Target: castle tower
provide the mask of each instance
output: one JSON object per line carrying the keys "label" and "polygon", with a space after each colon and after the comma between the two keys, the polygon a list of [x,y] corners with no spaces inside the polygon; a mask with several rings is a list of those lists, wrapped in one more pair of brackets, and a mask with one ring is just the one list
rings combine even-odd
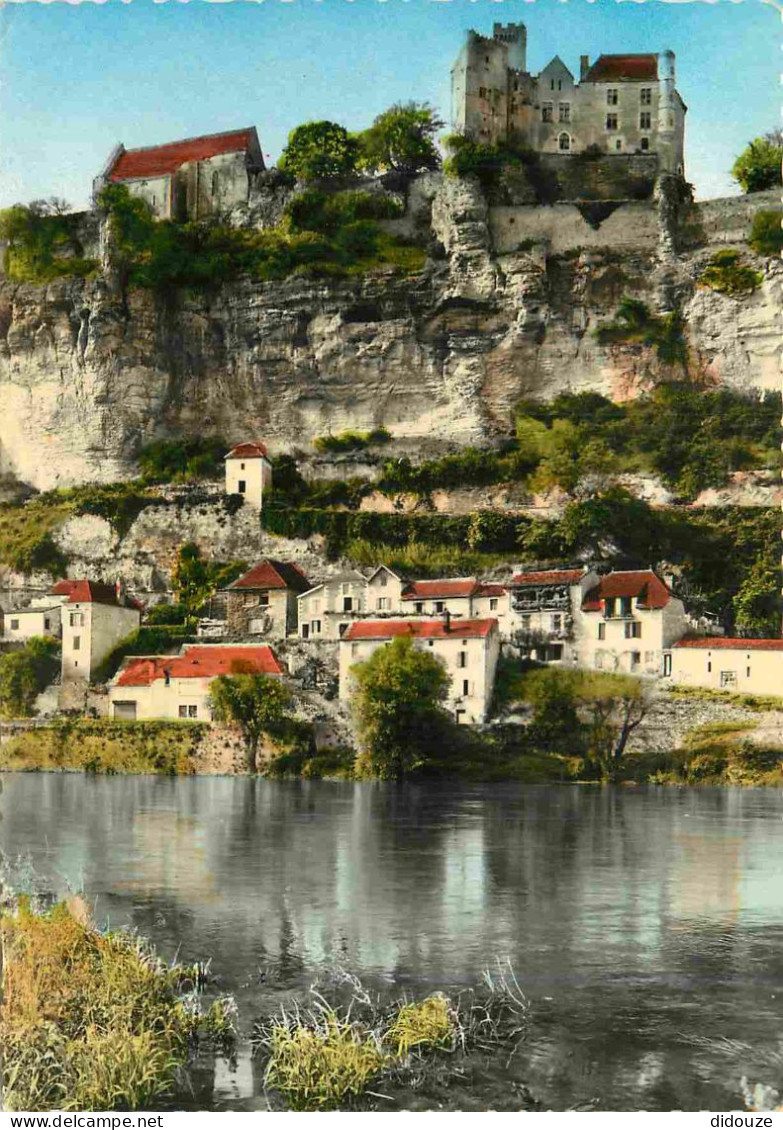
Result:
{"label": "castle tower", "polygon": [[506,44],[508,49],[508,69],[526,71],[526,57],[527,35],[526,26],[522,23],[504,25],[496,22],[493,26],[493,38],[497,41]]}
{"label": "castle tower", "polygon": [[671,173],[682,172],[682,127],[675,87],[676,77],[674,51],[666,50],[658,55],[658,79],[659,87],[657,141],[660,171]]}

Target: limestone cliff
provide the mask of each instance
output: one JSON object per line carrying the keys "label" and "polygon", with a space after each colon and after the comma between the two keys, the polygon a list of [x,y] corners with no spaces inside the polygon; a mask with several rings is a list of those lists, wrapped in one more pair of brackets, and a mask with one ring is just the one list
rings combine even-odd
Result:
{"label": "limestone cliff", "polygon": [[520,224],[535,232],[509,251],[508,214],[501,254],[496,222],[478,187],[466,181],[439,182],[432,205],[432,257],[420,275],[406,276],[382,270],[362,278],[326,279],[295,277],[279,282],[240,281],[212,291],[160,295],[146,289],[119,294],[103,279],[63,279],[41,287],[4,281],[0,286],[0,470],[40,488],[91,480],[107,481],[132,476],[139,447],[152,439],[177,434],[218,434],[230,441],[262,434],[276,450],[308,446],[313,436],[350,427],[382,425],[411,446],[488,441],[509,429],[513,405],[522,396],[549,398],[562,389],[595,389],[620,400],[633,395],[661,370],[651,350],[637,345],[600,347],[591,331],[612,316],[621,297],[632,294],[656,310],[682,303],[694,367],[702,373],[737,387],[777,388],[781,263],[759,260],[765,281],[755,293],[738,300],[696,287],[695,281],[713,249],[707,246],[679,258],[645,236],[634,243],[633,220],[614,212],[612,239],[584,221],[584,242],[553,255],[547,209],[520,210]]}

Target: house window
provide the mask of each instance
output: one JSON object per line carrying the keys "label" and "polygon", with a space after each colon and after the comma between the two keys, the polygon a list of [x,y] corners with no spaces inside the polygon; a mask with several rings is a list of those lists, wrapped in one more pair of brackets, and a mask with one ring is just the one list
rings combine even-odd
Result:
{"label": "house window", "polygon": [[640,103],[644,106],[648,106],[652,104],[652,92],[651,88],[642,88],[640,92]]}
{"label": "house window", "polygon": [[270,600],[268,592],[261,592],[258,597],[258,602],[257,602],[259,606],[265,608],[269,606],[269,600]]}
{"label": "house window", "polygon": [[720,671],[720,684],[721,688],[736,686],[737,679],[736,676],[736,672],[732,670],[733,671]]}
{"label": "house window", "polygon": [[341,623],[338,628],[339,636],[342,637],[345,633],[349,627],[348,623]]}
{"label": "house window", "polygon": [[212,176],[211,189],[211,194],[213,197],[218,195],[219,189],[219,176],[217,172],[214,172]]}
{"label": "house window", "polygon": [[605,601],[604,615],[608,618],[612,618],[615,614],[615,598],[607,598]]}
{"label": "house window", "polygon": [[423,613],[423,602],[419,601],[414,603],[414,609],[416,613]]}
{"label": "house window", "polygon": [[386,587],[388,583],[388,577],[386,573],[382,572],[379,577],[379,583],[381,587]]}
{"label": "house window", "polygon": [[431,639],[427,641],[429,647],[433,647],[434,645],[434,640]]}
{"label": "house window", "polygon": [[490,598],[489,605],[490,611],[495,611],[498,607],[498,598]]}
{"label": "house window", "polygon": [[553,122],[553,103],[549,102],[542,105],[542,122]]}
{"label": "house window", "polygon": [[615,147],[617,151],[621,151],[622,149],[622,140],[618,139],[615,144]]}
{"label": "house window", "polygon": [[312,620],[311,623],[311,631],[312,635],[321,634],[321,620]]}
{"label": "house window", "polygon": [[642,630],[642,623],[635,621],[629,621],[624,625],[625,631],[625,639],[632,639],[641,638]]}
{"label": "house window", "polygon": [[550,81],[550,89],[553,90],[555,89],[555,80],[553,79],[551,80]]}
{"label": "house window", "polygon": [[630,616],[632,612],[631,597],[620,597],[619,606],[619,614],[622,616]]}
{"label": "house window", "polygon": [[84,614],[80,612],[70,613],[69,620],[70,627],[80,627],[84,625]]}
{"label": "house window", "polygon": [[605,623],[598,623],[598,640],[605,640],[606,636],[606,627]]}
{"label": "house window", "polygon": [[12,630],[19,630],[19,619],[11,619],[10,626]]}
{"label": "house window", "polygon": [[712,669],[712,665],[711,661],[708,661],[707,666],[707,672],[711,674]]}
{"label": "house window", "polygon": [[664,677],[671,676],[672,672],[672,656],[669,654],[665,654],[663,658],[663,673]]}
{"label": "house window", "polygon": [[45,630],[49,630],[51,625],[51,622],[49,617],[45,617],[44,620],[44,628]]}
{"label": "house window", "polygon": [[198,710],[197,705],[179,705],[178,712],[180,718],[198,718]]}
{"label": "house window", "polygon": [[245,463],[243,462],[240,463],[240,468],[241,470],[245,470]]}
{"label": "house window", "polygon": [[750,679],[751,675],[751,669],[750,667],[746,667],[746,678]]}
{"label": "house window", "polygon": [[552,631],[560,631],[562,628],[562,614],[553,614],[551,619],[552,627]]}
{"label": "house window", "polygon": [[651,112],[641,112],[640,117],[640,129],[647,130],[651,128]]}
{"label": "house window", "polygon": [[641,150],[645,152],[649,150],[649,138],[643,137],[640,143]]}
{"label": "house window", "polygon": [[238,493],[242,494],[246,493],[246,480],[238,480]]}
{"label": "house window", "polygon": [[458,668],[465,668],[467,665],[467,651],[459,651],[457,657],[457,664]]}
{"label": "house window", "polygon": [[351,657],[357,657],[359,650],[359,645],[356,643],[351,643]]}
{"label": "house window", "polygon": [[607,90],[607,105],[616,106],[618,103],[618,96],[619,92],[617,88],[611,88]]}
{"label": "house window", "polygon": [[641,662],[641,653],[637,651],[631,652],[631,665],[632,669],[637,669]]}
{"label": "house window", "polygon": [[606,130],[611,132],[612,131],[616,131],[618,128],[618,114],[607,114],[606,119]]}
{"label": "house window", "polygon": [[570,103],[559,103],[559,121],[562,123],[566,123],[570,122]]}
{"label": "house window", "polygon": [[435,613],[443,613],[445,605],[443,601],[435,601]]}
{"label": "house window", "polygon": [[463,680],[462,688],[462,692],[463,696],[468,696],[470,692],[470,686],[468,680]]}
{"label": "house window", "polygon": [[376,603],[377,610],[381,611],[389,609],[389,598],[385,597],[378,597]]}
{"label": "house window", "polygon": [[73,642],[72,646],[74,651],[76,650],[80,650],[80,645],[81,641],[79,636],[73,636]]}
{"label": "house window", "polygon": [[558,147],[561,152],[570,152],[571,144],[570,136],[564,132],[560,134],[558,142]]}
{"label": "house window", "polygon": [[353,597],[343,597],[343,610],[348,612],[353,611]]}
{"label": "house window", "polygon": [[557,87],[558,91],[562,90],[562,80],[558,80],[557,85]]}
{"label": "house window", "polygon": [[302,626],[302,639],[309,639],[309,624],[305,623]]}

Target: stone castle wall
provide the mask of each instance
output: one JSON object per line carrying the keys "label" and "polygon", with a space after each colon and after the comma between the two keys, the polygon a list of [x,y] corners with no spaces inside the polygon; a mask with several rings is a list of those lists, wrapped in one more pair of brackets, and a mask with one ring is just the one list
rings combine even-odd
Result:
{"label": "stone castle wall", "polygon": [[559,203],[549,206],[498,206],[489,208],[489,225],[494,251],[498,254],[509,254],[531,243],[543,243],[550,254],[562,254],[579,249],[655,250],[659,239],[659,227],[655,206],[646,202],[627,202],[621,204],[596,226],[588,220],[577,205],[572,203]]}

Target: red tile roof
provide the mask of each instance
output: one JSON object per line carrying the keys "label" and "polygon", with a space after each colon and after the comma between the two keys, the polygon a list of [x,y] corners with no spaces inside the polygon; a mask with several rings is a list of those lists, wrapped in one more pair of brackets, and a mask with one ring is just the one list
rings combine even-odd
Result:
{"label": "red tile roof", "polygon": [[366,620],[353,622],[341,638],[345,641],[353,641],[367,639],[389,639],[397,637],[428,638],[485,638],[498,624],[494,618],[470,620],[452,620],[448,626],[445,621],[388,620],[372,621]]}
{"label": "red tile roof", "polygon": [[744,651],[751,650],[764,650],[783,651],[783,639],[779,638],[765,639],[747,638],[713,637],[701,637],[699,638],[685,638],[672,645],[676,648],[723,649],[732,649]]}
{"label": "red tile roof", "polygon": [[665,607],[672,598],[671,591],[653,571],[640,571],[616,572],[604,576],[599,584],[587,593],[582,605],[583,611],[601,611],[603,601],[609,598],[626,597],[638,598],[641,607],[648,609],[659,609]]}
{"label": "red tile roof", "polygon": [[557,570],[525,572],[514,575],[509,583],[514,586],[548,584],[574,584],[579,582],[584,575],[584,571],[580,569],[572,570]]}
{"label": "red tile roof", "polygon": [[657,80],[658,70],[658,56],[654,54],[620,54],[618,55],[601,55],[592,66],[582,81],[595,82],[629,81],[652,82]]}
{"label": "red tile roof", "polygon": [[475,594],[478,584],[476,578],[455,579],[415,581],[408,584],[402,594],[402,600],[418,600],[461,597],[469,597]]}
{"label": "red tile roof", "polygon": [[56,583],[50,591],[51,595],[68,597],[67,603],[98,603],[112,605],[118,605],[117,593],[115,585],[92,581],[84,579],[76,580],[62,580]]}
{"label": "red tile roof", "polygon": [[147,178],[172,174],[183,164],[190,161],[207,159],[218,155],[246,150],[252,147],[257,148],[258,142],[255,127],[186,139],[157,146],[122,151],[109,172],[109,179],[113,181]]}
{"label": "red tile roof", "polygon": [[282,668],[269,645],[195,645],[185,647],[182,654],[177,656],[152,656],[130,657],[116,679],[116,686],[148,686],[168,675],[172,678],[209,678],[236,673],[254,673],[274,675],[282,675]]}
{"label": "red tile roof", "polygon": [[243,590],[290,589],[302,593],[312,588],[310,582],[301,569],[293,563],[285,563],[269,558],[256,563],[250,570],[227,587],[228,591]]}
{"label": "red tile roof", "polygon": [[506,591],[506,587],[502,584],[479,582],[474,595],[486,597],[497,597],[505,595]]}
{"label": "red tile roof", "polygon": [[268,458],[269,453],[265,444],[260,441],[253,441],[241,443],[232,448],[225,457],[226,459],[231,458],[247,459],[260,458]]}

